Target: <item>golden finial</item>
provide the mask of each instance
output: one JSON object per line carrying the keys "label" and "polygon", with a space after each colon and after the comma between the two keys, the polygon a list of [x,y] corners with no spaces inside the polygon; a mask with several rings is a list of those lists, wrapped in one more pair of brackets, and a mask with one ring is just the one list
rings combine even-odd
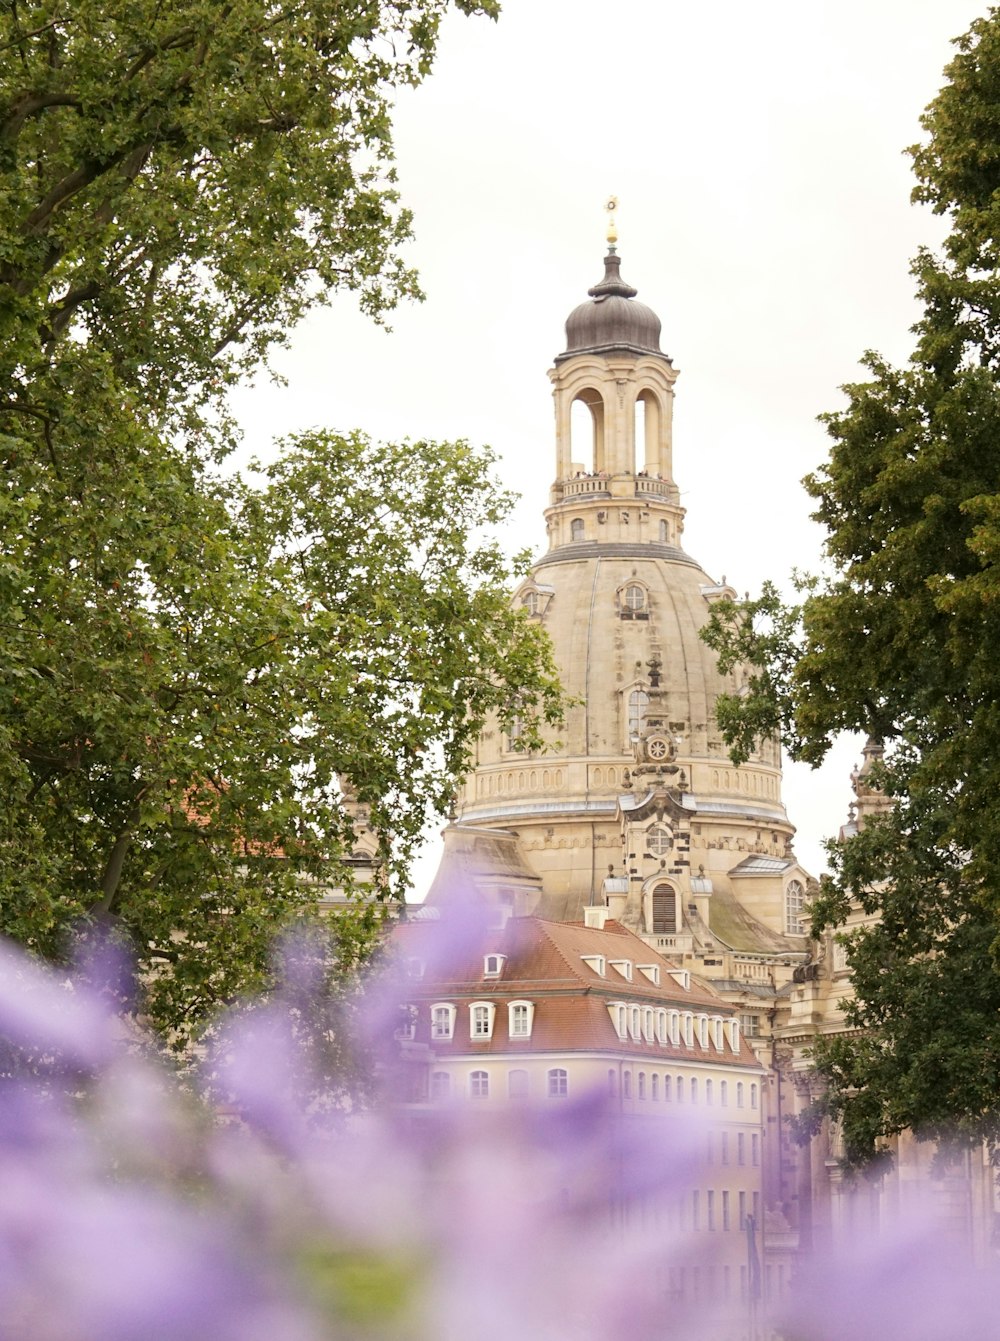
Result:
{"label": "golden finial", "polygon": [[605,205],[605,209],[608,215],[608,224],[606,237],[610,248],[613,252],[618,239],[618,235],[615,218],[615,213],[618,207],[618,198],[612,195],[607,198]]}

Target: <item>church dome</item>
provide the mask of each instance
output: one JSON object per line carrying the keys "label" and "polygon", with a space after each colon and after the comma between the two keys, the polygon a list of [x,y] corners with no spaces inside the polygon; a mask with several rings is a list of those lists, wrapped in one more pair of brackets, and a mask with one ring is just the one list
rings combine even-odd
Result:
{"label": "church dome", "polygon": [[662,354],[659,343],[661,328],[660,320],[648,306],[635,301],[637,291],[620,277],[620,257],[612,249],[605,258],[605,274],[600,282],[588,290],[590,300],[577,306],[566,321],[567,346],[565,352],[557,357],[556,362],[581,353],[622,351],[639,354]]}

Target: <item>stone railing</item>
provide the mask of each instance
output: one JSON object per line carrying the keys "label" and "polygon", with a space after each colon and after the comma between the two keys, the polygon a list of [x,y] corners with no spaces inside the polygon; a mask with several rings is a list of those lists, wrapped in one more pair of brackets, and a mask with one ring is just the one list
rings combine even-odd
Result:
{"label": "stone railing", "polygon": [[564,481],[562,485],[562,492],[564,497],[584,495],[608,495],[610,480],[606,477],[588,476],[578,478]]}

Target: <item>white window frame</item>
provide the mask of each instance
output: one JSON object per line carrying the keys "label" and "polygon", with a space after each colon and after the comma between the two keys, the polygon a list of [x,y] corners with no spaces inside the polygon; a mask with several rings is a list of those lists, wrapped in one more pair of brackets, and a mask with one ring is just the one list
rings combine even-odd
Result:
{"label": "white window frame", "polygon": [[629,1006],[629,1034],[632,1039],[636,1041],[641,1041],[641,1009],[638,1005]]}
{"label": "white window frame", "polygon": [[728,1022],[729,1026],[728,1030],[729,1038],[729,1044],[731,1051],[738,1054],[740,1050],[740,1026],[739,1021],[734,1018]]}
{"label": "white window frame", "polygon": [[699,1045],[703,1050],[709,1048],[709,1023],[707,1015],[700,1015],[698,1018],[698,1025]]}
{"label": "white window frame", "polygon": [[636,967],[653,985],[660,986],[660,969],[658,965],[652,964],[637,964]]}
{"label": "white window frame", "polygon": [[804,925],[805,917],[805,889],[802,882],[796,879],[789,882],[785,889],[784,895],[785,905],[785,926],[786,934],[797,935],[807,934],[807,929]]}
{"label": "white window frame", "polygon": [[680,1013],[675,1010],[670,1011],[669,1033],[670,1043],[675,1046],[680,1045]]}
{"label": "white window frame", "polygon": [[665,1008],[657,1008],[656,1013],[656,1035],[657,1041],[662,1047],[667,1044],[669,1035],[668,1033],[667,1012]]}
{"label": "white window frame", "polygon": [[[431,1041],[446,1041],[454,1038],[455,1022],[457,1011],[455,1004],[444,1002],[436,1002],[431,1005]],[[440,1012],[443,1016],[443,1020],[437,1019]]]}
{"label": "white window frame", "polygon": [[473,1099],[488,1099],[490,1095],[490,1079],[489,1072],[481,1069],[477,1069],[469,1073],[469,1097]]}
{"label": "white window frame", "polygon": [[609,1002],[607,1006],[615,1032],[620,1040],[625,1041],[628,1037],[628,1008],[624,1002]]}
{"label": "white window frame", "polygon": [[[517,1000],[508,1003],[508,1035],[510,1039],[522,1039],[531,1037],[533,1026],[534,1003],[526,1000]],[[526,1027],[522,1029],[515,1029],[515,1023],[523,1020]]]}
{"label": "white window frame", "polygon": [[452,1077],[448,1071],[435,1070],[430,1073],[429,1084],[429,1097],[432,1102],[441,1102],[449,1100],[452,1094]]}
{"label": "white window frame", "polygon": [[685,1046],[690,1047],[694,1047],[694,1018],[692,1012],[685,1012],[683,1017],[684,1037]]}
{"label": "white window frame", "polygon": [[722,1016],[715,1016],[713,1020],[714,1046],[716,1050],[720,1052],[724,1051],[725,1044],[724,1033],[724,1021]]}
{"label": "white window frame", "polygon": [[643,1036],[647,1042],[655,1042],[655,1022],[654,1011],[652,1007],[643,1007]]}
{"label": "white window frame", "polygon": [[506,962],[507,956],[503,954],[489,954],[484,957],[484,966],[483,977],[490,979],[499,978],[502,974],[504,966]]}
{"label": "white window frame", "polygon": [[581,958],[591,969],[601,977],[605,977],[606,971],[606,958],[602,955],[582,955]]}
{"label": "white window frame", "polygon": [[632,961],[625,959],[608,959],[608,965],[616,970],[622,978],[629,982],[632,982],[632,974],[633,968]]}
{"label": "white window frame", "polygon": [[[478,1001],[469,1004],[469,1036],[472,1041],[488,1041],[492,1039],[495,1017],[495,1003],[486,1001]],[[478,1012],[484,1012],[484,1028],[478,1028]]]}

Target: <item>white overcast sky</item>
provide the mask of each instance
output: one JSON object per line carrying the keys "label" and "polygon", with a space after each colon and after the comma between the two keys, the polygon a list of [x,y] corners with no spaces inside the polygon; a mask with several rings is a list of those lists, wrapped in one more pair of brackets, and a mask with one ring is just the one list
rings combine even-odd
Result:
{"label": "white overcast sky", "polygon": [[[858,359],[868,347],[904,362],[916,312],[907,264],[919,245],[940,239],[942,222],[909,202],[912,178],[904,148],[920,137],[919,115],[940,86],[951,43],[986,6],[961,0],[712,0],[614,0],[506,0],[500,22],[449,16],[432,77],[397,102],[396,135],[400,191],[416,217],[410,259],[419,268],[428,300],[394,314],[391,335],[361,317],[346,296],[305,322],[276,362],[288,386],[261,385],[234,397],[250,451],[266,457],[281,433],[321,425],[392,438],[470,438],[500,452],[502,479],[523,496],[510,533],[511,548],[544,548],[542,513],[555,466],[549,367],[564,345],[563,321],[602,273],[605,196],[617,192],[622,273],[663,321],[662,346],[678,366],[674,464],[687,514],[685,547],[708,572],[754,594],[767,576],[786,584],[790,570],[817,568],[822,538],[799,480],[824,459],[827,439],[815,416],[840,405],[839,385],[860,377]],[[783,788],[801,859],[814,873],[824,868],[821,842],[844,821],[857,742],[843,741],[820,772],[790,766]],[[419,898],[437,861],[432,845],[416,876]]]}

